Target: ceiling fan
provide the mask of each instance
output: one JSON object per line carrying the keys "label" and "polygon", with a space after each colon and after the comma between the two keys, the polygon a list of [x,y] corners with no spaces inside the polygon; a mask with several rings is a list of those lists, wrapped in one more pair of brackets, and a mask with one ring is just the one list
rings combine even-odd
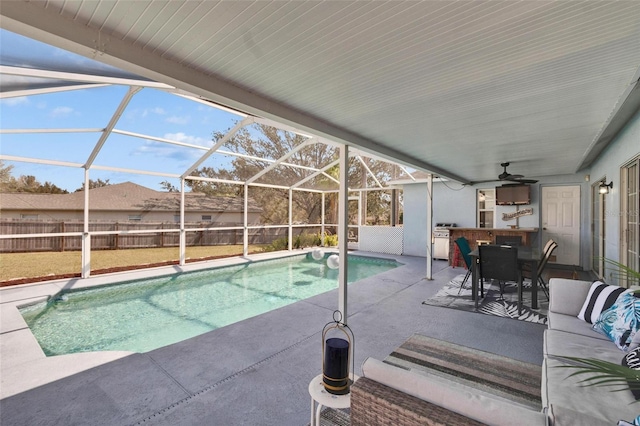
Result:
{"label": "ceiling fan", "polygon": [[[500,163],[503,168],[503,172],[498,175],[497,181],[503,181],[512,182],[520,184],[533,184],[538,182],[537,180],[529,179],[525,179],[523,175],[517,174],[512,174],[507,172],[507,168],[510,164],[509,162]],[[480,183],[491,182],[496,180],[490,180],[486,181],[474,182],[474,184]]]}

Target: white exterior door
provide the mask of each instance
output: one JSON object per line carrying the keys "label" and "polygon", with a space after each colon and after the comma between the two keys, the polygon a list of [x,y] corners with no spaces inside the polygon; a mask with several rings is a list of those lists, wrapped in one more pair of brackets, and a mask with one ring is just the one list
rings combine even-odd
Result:
{"label": "white exterior door", "polygon": [[550,262],[567,265],[580,265],[580,186],[575,186],[558,186],[542,187],[542,201],[541,205],[542,225],[542,244],[546,243],[551,238],[559,244]]}

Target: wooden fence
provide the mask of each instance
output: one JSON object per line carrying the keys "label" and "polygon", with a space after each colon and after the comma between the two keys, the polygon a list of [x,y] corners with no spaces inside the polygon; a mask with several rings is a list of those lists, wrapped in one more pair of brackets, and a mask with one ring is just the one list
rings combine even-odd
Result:
{"label": "wooden fence", "polygon": [[[176,223],[146,222],[89,222],[89,232],[156,231],[140,234],[123,235],[119,234],[91,235],[91,250],[109,250],[141,248],[179,247],[179,234]],[[17,252],[66,251],[81,251],[82,243],[80,236],[64,235],[66,236],[42,236],[30,238],[0,238],[0,252],[6,253]],[[188,232],[188,229],[211,227],[224,227],[243,226],[235,224],[189,223],[184,225],[187,230],[186,237],[186,246],[195,246],[237,245],[243,243],[243,229],[201,230]],[[0,235],[78,233],[82,233],[84,229],[82,222],[11,220],[0,220]],[[249,229],[249,244],[270,244],[277,239],[288,237],[287,226],[279,228]],[[320,233],[320,225],[310,225],[303,227],[294,227],[294,236],[304,233]]]}

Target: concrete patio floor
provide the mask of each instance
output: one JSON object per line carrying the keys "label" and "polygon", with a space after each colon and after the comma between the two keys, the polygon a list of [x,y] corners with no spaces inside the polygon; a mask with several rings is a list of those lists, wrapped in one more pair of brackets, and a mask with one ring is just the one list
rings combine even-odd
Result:
{"label": "concrete patio floor", "polygon": [[[7,321],[16,321],[8,312],[19,296],[16,288],[11,297],[5,291],[1,292],[3,332],[0,336],[0,353],[3,397],[0,401],[0,425],[307,425],[310,417],[309,381],[321,371],[321,329],[331,319],[338,302],[337,289],[250,319],[147,353],[88,353],[55,365],[61,371],[51,371],[54,364],[17,352],[13,339],[19,334],[23,345],[27,330],[6,331]],[[355,335],[355,372],[360,375],[360,365],[368,356],[382,359],[414,333],[425,335],[538,364],[542,363],[542,337],[545,326],[507,319],[425,305],[420,303],[434,294],[453,277],[465,271],[460,268],[451,268],[443,261],[434,261],[434,280],[424,280],[426,267],[424,258],[370,254],[377,257],[396,258],[404,266],[349,285],[348,322]],[[64,371],[65,366],[83,371],[70,375]],[[42,380],[48,374],[52,381]]]}

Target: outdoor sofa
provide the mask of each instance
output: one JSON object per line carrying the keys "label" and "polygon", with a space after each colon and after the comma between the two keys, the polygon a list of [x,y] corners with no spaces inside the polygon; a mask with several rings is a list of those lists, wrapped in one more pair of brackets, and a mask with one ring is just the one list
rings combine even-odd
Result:
{"label": "outdoor sofa", "polygon": [[371,358],[367,359],[362,366],[363,375],[351,388],[351,422],[352,426],[398,425],[473,425],[477,424],[500,425],[570,425],[581,426],[616,425],[619,420],[632,421],[640,412],[640,406],[627,388],[616,393],[605,387],[585,387],[579,383],[580,377],[567,377],[575,370],[565,367],[569,362],[561,357],[595,358],[619,364],[626,354],[605,336],[593,331],[590,324],[577,317],[589,293],[592,282],[564,279],[550,279],[550,303],[547,329],[544,336],[544,359],[541,371],[541,391],[542,409],[535,409],[438,375],[408,370]]}

